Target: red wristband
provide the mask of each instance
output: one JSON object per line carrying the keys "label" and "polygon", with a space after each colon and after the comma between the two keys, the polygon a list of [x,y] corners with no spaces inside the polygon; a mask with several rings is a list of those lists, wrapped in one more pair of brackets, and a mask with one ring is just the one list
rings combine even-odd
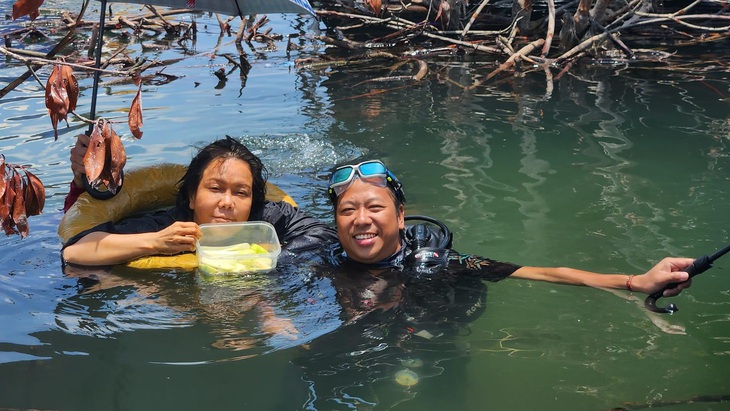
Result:
{"label": "red wristband", "polygon": [[627,290],[630,291],[634,291],[632,288],[631,284],[634,277],[634,275],[630,275],[627,277],[626,286]]}

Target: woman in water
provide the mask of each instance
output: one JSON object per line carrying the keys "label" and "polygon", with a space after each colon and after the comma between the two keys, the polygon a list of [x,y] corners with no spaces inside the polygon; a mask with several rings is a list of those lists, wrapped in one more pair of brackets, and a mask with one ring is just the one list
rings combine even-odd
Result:
{"label": "woman in water", "polygon": [[[137,218],[131,218],[117,222],[110,221],[80,233],[70,239],[63,247],[62,257],[65,262],[84,265],[108,265],[124,263],[139,258],[154,255],[171,255],[195,250],[196,240],[201,237],[200,224],[251,221],[266,221],[273,225],[282,244],[282,250],[292,255],[316,247],[323,242],[328,243],[336,240],[336,231],[285,202],[273,202],[265,200],[267,172],[260,159],[241,143],[230,136],[213,142],[201,149],[193,159],[178,184],[179,188],[175,205],[172,209],[159,211]],[[83,157],[89,137],[81,135],[71,153],[72,168],[74,175],[71,192],[67,201],[67,206],[75,201],[73,187],[78,187],[83,171]]]}

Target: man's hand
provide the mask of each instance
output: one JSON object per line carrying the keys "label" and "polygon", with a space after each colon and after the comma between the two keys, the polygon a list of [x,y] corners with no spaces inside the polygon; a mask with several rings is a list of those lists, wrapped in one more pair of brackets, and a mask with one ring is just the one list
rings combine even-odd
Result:
{"label": "man's hand", "polygon": [[632,288],[646,294],[652,294],[661,290],[669,284],[674,283],[679,283],[676,287],[671,288],[664,291],[663,296],[666,297],[676,296],[683,290],[691,286],[691,281],[688,273],[683,270],[690,266],[695,260],[691,258],[684,258],[666,257],[643,275],[636,276],[633,280],[632,284]]}

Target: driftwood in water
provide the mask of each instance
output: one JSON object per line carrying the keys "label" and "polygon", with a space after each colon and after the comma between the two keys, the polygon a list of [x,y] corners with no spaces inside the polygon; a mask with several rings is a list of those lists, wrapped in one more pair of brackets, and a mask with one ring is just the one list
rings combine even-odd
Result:
{"label": "driftwood in water", "polygon": [[[130,56],[125,46],[121,46],[103,59],[100,67],[96,68],[94,59],[99,29],[98,21],[84,19],[86,1],[77,16],[69,11],[61,12],[57,30],[69,29],[68,35],[50,52],[45,54],[27,51],[19,47],[15,48],[13,42],[23,43],[25,37],[44,32],[32,26],[31,27],[0,33],[4,40],[4,46],[0,46],[0,53],[8,57],[25,62],[30,68],[25,74],[0,90],[0,99],[32,75],[43,85],[34,72],[47,64],[64,64],[72,67],[75,71],[100,72],[110,78],[101,85],[131,83],[133,77],[140,76],[143,83],[159,85],[176,79],[180,76],[163,73],[164,67],[180,59],[161,61],[147,61],[143,58]],[[196,22],[175,22],[171,17],[182,14],[197,13],[188,9],[169,9],[162,12],[151,6],[145,6],[149,13],[134,15],[114,13],[110,5],[103,31],[104,35],[124,38],[157,39],[161,36],[165,36],[165,41],[140,41],[143,51],[147,51],[151,48],[168,48],[176,45],[180,47],[189,55],[195,54],[188,51],[188,43],[194,43],[197,32]],[[275,49],[274,41],[282,40],[283,36],[271,32],[270,28],[264,27],[269,21],[265,16],[257,20],[252,19],[242,20],[235,41],[239,55],[234,57],[224,54],[220,54],[233,68],[225,76],[236,70],[240,70],[241,85],[243,89],[250,67],[241,43],[248,44],[252,51],[259,52],[252,42],[264,43],[266,49]],[[217,16],[221,31],[219,44],[214,51],[205,52],[215,56],[225,34],[231,36],[231,25],[232,17],[224,20]],[[85,52],[81,53],[79,48],[79,34],[84,31],[90,33]],[[163,66],[154,74],[144,74],[147,69]],[[71,50],[66,46],[73,41],[78,45]],[[85,119],[79,116],[81,120],[92,123],[95,119]]]}
{"label": "driftwood in water", "polygon": [[[608,0],[579,0],[556,3],[552,0],[536,3],[531,0],[414,0],[407,2],[396,0],[324,0],[313,2],[329,32],[320,39],[351,53],[369,53],[374,49],[405,57],[426,55],[434,53],[444,54],[445,46],[450,54],[469,53],[485,56],[503,65],[511,66],[521,60],[537,65],[565,70],[584,57],[604,62],[636,61],[643,58],[656,60],[671,55],[663,50],[669,45],[679,48],[702,42],[725,41],[730,37],[730,9],[718,2],[685,1],[665,2],[661,8],[652,0],[632,0],[628,2],[612,2]],[[538,41],[543,45],[517,56],[515,51]],[[656,53],[646,49],[646,44],[656,44]],[[634,49],[639,43],[642,49]]]}
{"label": "driftwood in water", "polygon": [[[496,69],[482,83],[501,73],[525,66],[560,70],[562,74],[587,57],[592,62],[613,64],[643,61],[666,62],[674,55],[681,55],[681,49],[700,43],[727,41],[730,36],[730,10],[722,2],[681,0],[658,6],[653,0],[631,0],[624,2],[605,0],[579,0],[535,2],[531,0],[321,0],[312,2],[327,31],[316,39],[343,51],[338,57],[329,55],[297,61],[299,67],[315,67],[321,64],[348,64],[377,58],[426,60],[431,56],[467,54],[494,61]],[[110,13],[102,31],[123,36],[148,37],[177,37],[176,44],[185,49],[187,40],[194,39],[197,30],[194,24],[173,22],[171,17],[191,10],[158,10],[147,5],[148,13],[133,16]],[[232,33],[231,18],[224,20],[218,17],[221,35],[235,36],[240,56],[227,59],[234,69],[241,69],[242,86],[249,66],[240,43],[248,44],[255,54],[254,40],[272,46],[282,38],[262,28],[269,20],[264,17],[242,21],[237,33]],[[89,67],[98,30],[98,22],[83,20],[83,8],[77,17],[66,11],[61,20],[69,30],[93,30],[86,61],[77,54],[68,56],[70,62]],[[132,76],[141,69],[165,63],[157,62],[140,67],[140,62],[123,54],[109,58],[101,68],[113,65],[119,69],[109,74]],[[10,40],[29,33],[3,33],[6,45],[0,52],[35,63],[44,61],[14,51]],[[423,78],[420,65],[417,74],[405,77],[417,80]],[[0,98],[19,83],[15,83],[0,91]],[[287,51],[296,46],[288,41]],[[158,82],[170,81],[163,76]]]}

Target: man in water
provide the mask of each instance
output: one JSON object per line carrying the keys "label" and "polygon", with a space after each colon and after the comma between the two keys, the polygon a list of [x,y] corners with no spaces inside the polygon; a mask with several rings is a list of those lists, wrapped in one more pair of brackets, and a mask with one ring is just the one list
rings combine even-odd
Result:
{"label": "man in water", "polygon": [[[358,263],[370,268],[385,268],[410,269],[409,261],[418,260],[412,251],[411,242],[405,235],[405,198],[401,182],[380,161],[372,160],[353,165],[345,165],[337,168],[331,176],[328,192],[334,206],[335,222],[340,243],[331,254],[332,264]],[[674,296],[690,286],[689,275],[682,270],[691,265],[694,260],[690,258],[665,258],[645,273],[640,275],[614,274],[603,274],[566,267],[545,267],[523,266],[501,262],[478,256],[461,254],[451,249],[444,249],[442,255],[430,256],[441,260],[451,273],[470,274],[485,280],[496,281],[508,277],[545,281],[555,283],[627,290],[649,294],[662,290],[671,283],[679,283],[679,285],[664,292],[665,297]]]}
{"label": "man in water", "polygon": [[[566,284],[629,290],[650,294],[676,281],[680,285],[664,292],[665,296],[675,295],[690,285],[687,273],[682,271],[694,261],[688,258],[666,258],[642,275],[603,274],[564,267],[557,268],[522,266],[473,255],[462,254],[450,248],[450,235],[445,227],[439,232],[428,225],[406,227],[404,191],[399,180],[379,161],[366,161],[358,164],[338,167],[331,175],[328,192],[332,201],[339,243],[329,245],[324,254],[324,276],[330,280],[340,307],[340,318],[344,325],[312,341],[295,361],[308,376],[311,405],[339,403],[358,408],[365,404],[389,407],[415,394],[415,389],[401,395],[389,394],[391,390],[377,388],[383,383],[414,384],[417,378],[433,377],[443,373],[446,359],[450,375],[465,370],[469,359],[468,350],[457,336],[469,334],[470,324],[483,313],[486,307],[487,287],[484,280],[493,282],[512,277]],[[311,301],[328,293],[312,291]],[[452,386],[448,399],[460,398]],[[304,289],[315,290],[320,283],[312,283]]]}

